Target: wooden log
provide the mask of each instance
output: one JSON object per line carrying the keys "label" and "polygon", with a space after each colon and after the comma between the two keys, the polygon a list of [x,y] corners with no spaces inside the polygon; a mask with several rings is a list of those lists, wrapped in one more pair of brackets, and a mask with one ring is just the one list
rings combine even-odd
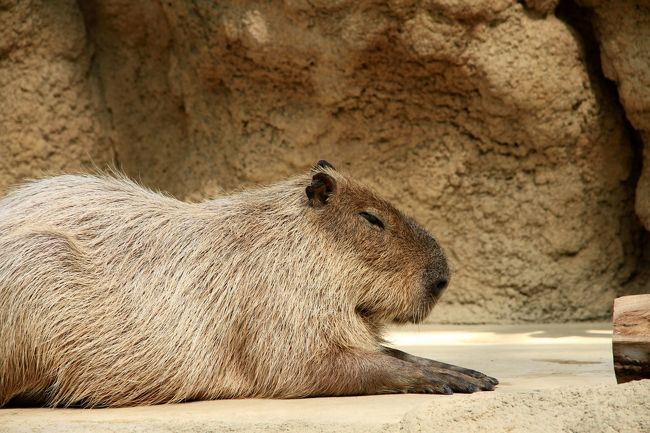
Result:
{"label": "wooden log", "polygon": [[642,379],[650,379],[650,294],[626,296],[615,299],[613,310],[613,351],[615,375],[618,383],[622,383]]}

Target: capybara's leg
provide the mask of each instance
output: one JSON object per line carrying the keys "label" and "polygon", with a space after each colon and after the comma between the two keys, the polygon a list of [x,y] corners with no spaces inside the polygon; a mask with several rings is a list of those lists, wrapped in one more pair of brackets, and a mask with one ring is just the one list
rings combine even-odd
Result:
{"label": "capybara's leg", "polygon": [[482,390],[493,390],[495,385],[499,383],[497,379],[486,375],[480,372],[474,370],[461,367],[412,355],[394,348],[384,347],[385,353],[403,361],[413,363],[421,366],[433,371],[440,371],[445,372],[450,375],[458,376],[469,382],[476,384]]}
{"label": "capybara's leg", "polygon": [[464,379],[461,375],[449,374],[443,371],[438,371],[415,363],[402,360],[388,354],[379,352],[355,352],[333,356],[324,364],[320,374],[321,385],[318,394],[327,395],[359,395],[401,393],[421,393],[450,394],[454,392],[472,392],[480,390],[475,384]]}

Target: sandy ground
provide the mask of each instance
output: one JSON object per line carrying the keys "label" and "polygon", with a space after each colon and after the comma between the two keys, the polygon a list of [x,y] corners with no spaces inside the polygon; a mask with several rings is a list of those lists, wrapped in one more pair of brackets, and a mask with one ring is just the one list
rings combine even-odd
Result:
{"label": "sandy ground", "polygon": [[613,374],[611,354],[611,331],[608,324],[571,324],[567,325],[485,326],[441,326],[429,325],[395,328],[388,337],[396,346],[416,354],[477,369],[500,378],[501,384],[496,391],[465,395],[442,396],[422,395],[398,395],[292,400],[233,400],[198,402],[174,405],[117,409],[0,409],[0,432],[259,432],[332,432],[336,431],[447,432],[650,432],[650,380],[616,386]]}

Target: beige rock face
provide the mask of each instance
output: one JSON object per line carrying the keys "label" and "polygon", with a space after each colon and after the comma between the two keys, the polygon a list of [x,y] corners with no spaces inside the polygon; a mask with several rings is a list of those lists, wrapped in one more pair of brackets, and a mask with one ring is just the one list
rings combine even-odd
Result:
{"label": "beige rock face", "polygon": [[[357,2],[349,1],[222,2],[218,3],[101,1],[82,2],[82,10],[67,2],[11,3],[4,9],[0,54],[0,93],[12,103],[0,105],[3,148],[0,187],[43,168],[74,169],[92,158],[100,162],[112,159],[130,175],[182,198],[198,199],[221,191],[275,180],[305,169],[321,157],[367,181],[430,229],[448,250],[454,272],[452,284],[432,320],[459,322],[553,320],[577,320],[606,317],[616,294],[623,291],[637,266],[639,228],[635,224],[631,145],[619,104],[589,63],[579,34],[551,13],[556,1],[527,2],[546,16],[532,15],[518,2],[454,0]],[[27,25],[38,18],[44,23]]]}
{"label": "beige rock face", "polygon": [[82,15],[75,1],[17,1],[0,1],[0,191],[4,191],[9,185],[25,178],[51,173],[77,171],[95,164],[100,166],[112,158],[110,148],[99,129],[101,113],[97,111],[97,77],[92,74],[92,50],[87,41]]}

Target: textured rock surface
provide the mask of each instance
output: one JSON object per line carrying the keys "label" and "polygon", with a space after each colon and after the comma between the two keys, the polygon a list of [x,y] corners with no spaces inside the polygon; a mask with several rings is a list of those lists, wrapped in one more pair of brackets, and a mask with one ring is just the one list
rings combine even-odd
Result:
{"label": "textured rock surface", "polygon": [[437,432],[498,431],[540,433],[551,431],[558,432],[644,432],[650,428],[650,422],[647,416],[650,405],[647,400],[650,395],[650,380],[617,386],[581,387],[572,390],[564,389],[551,391],[504,395],[492,399],[488,396],[463,404],[461,411],[449,401],[439,404],[432,404],[410,414],[402,422],[402,431],[424,431]]}
{"label": "textured rock surface", "polygon": [[[543,14],[532,14],[517,2],[455,0],[354,2],[286,1],[281,5],[256,1],[204,3],[103,1],[82,2],[81,11],[69,2],[4,3],[0,55],[0,93],[13,102],[0,108],[4,158],[0,164],[0,187],[42,168],[74,169],[91,159],[101,162],[112,159],[131,176],[183,198],[196,199],[221,191],[283,178],[323,157],[366,180],[429,228],[447,248],[455,271],[450,289],[432,318],[443,321],[574,320],[606,317],[616,294],[624,292],[637,267],[639,230],[633,214],[632,148],[620,106],[591,62],[579,32],[551,13],[555,1],[529,1],[526,6]],[[43,24],[27,24],[41,16]]]}
{"label": "textured rock surface", "polygon": [[75,171],[89,167],[94,163],[100,166],[112,159],[111,151],[103,135],[99,133],[100,114],[97,110],[97,79],[91,72],[91,54],[82,15],[75,1],[3,1],[0,5],[0,192],[20,179],[51,173]]}

